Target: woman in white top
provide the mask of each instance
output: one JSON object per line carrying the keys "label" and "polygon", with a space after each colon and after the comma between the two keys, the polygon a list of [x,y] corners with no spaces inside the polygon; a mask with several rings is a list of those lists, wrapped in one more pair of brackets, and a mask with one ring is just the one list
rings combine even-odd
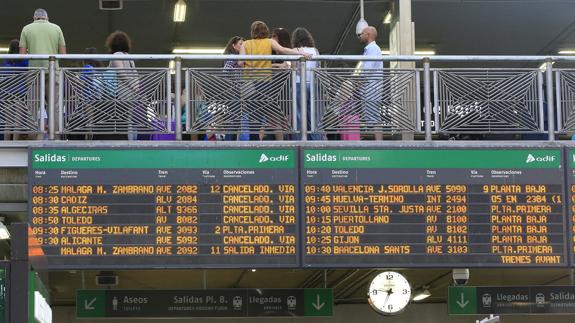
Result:
{"label": "woman in white top", "polygon": [[[315,42],[310,32],[306,28],[298,27],[292,32],[292,48],[297,49],[301,52],[310,56],[319,55],[318,51],[315,47]],[[308,119],[307,126],[308,132],[311,128],[310,117],[310,87],[312,76],[312,69],[317,68],[317,61],[308,61],[306,63],[306,73],[305,78],[306,82],[307,102],[306,106]],[[299,63],[295,63],[295,67],[297,72],[296,79],[297,106],[298,106],[296,113],[297,117],[297,121],[301,132],[301,113],[302,109],[301,105],[300,80],[300,70]],[[314,140],[321,140],[325,139],[323,135],[317,134],[310,134],[307,139]],[[299,139],[299,135],[293,139]]]}

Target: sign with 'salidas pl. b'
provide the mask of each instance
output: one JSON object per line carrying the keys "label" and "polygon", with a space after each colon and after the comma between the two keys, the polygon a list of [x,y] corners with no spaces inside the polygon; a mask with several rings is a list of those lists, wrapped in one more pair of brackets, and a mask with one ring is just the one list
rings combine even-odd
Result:
{"label": "sign with 'salidas pl. b'", "polygon": [[76,301],[77,317],[82,318],[96,317],[113,318],[173,318],[196,317],[252,317],[275,316],[331,316],[333,311],[333,294],[331,289],[212,289],[208,290],[77,290]]}
{"label": "sign with 'salidas pl. b'", "polygon": [[450,287],[448,297],[448,309],[450,315],[500,314],[575,314],[575,286],[506,286],[504,287]]}

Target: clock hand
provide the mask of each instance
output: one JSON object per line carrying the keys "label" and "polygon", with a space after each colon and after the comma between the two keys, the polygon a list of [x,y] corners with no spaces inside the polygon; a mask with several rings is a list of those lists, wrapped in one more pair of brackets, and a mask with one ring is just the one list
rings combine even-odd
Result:
{"label": "clock hand", "polygon": [[383,305],[385,306],[390,296],[390,293],[388,292],[384,301]]}
{"label": "clock hand", "polygon": [[384,290],[387,294],[383,304],[384,306],[387,302],[391,294],[393,294],[393,291],[391,287],[390,289],[386,291]]}

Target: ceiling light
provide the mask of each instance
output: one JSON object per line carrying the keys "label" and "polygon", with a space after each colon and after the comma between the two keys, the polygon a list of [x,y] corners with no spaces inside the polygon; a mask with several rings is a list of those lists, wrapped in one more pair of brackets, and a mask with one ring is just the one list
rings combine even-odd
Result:
{"label": "ceiling light", "polygon": [[9,48],[7,47],[0,47],[0,53],[7,53],[9,52]]}
{"label": "ceiling light", "polygon": [[10,234],[7,228],[2,221],[1,223],[0,221],[0,240],[6,240],[10,239]]}
{"label": "ceiling light", "polygon": [[174,48],[172,51],[173,54],[223,54],[224,50],[224,48]]}
{"label": "ceiling light", "polygon": [[256,272],[257,270],[255,268],[250,270],[253,272]]}
{"label": "ceiling light", "polygon": [[386,15],[384,17],[383,24],[390,24],[392,19],[392,16],[391,11],[388,11]]}
{"label": "ceiling light", "polygon": [[425,299],[431,296],[431,295],[430,291],[426,288],[421,290],[413,296],[413,301],[420,301]]}
{"label": "ceiling light", "polygon": [[185,21],[186,13],[186,8],[187,6],[185,1],[183,0],[178,0],[175,5],[174,8],[173,22],[183,22]]}
{"label": "ceiling light", "polygon": [[362,34],[363,30],[367,27],[368,27],[368,23],[367,22],[364,18],[360,18],[356,26],[356,33],[358,36]]}
{"label": "ceiling light", "polygon": [[364,4],[363,0],[360,0],[360,18],[356,26],[356,33],[358,36],[361,35],[364,29],[369,26],[367,22],[364,18]]}
{"label": "ceiling light", "polygon": [[560,50],[558,53],[558,54],[563,55],[575,55],[575,50],[571,49],[567,49],[569,50]]}

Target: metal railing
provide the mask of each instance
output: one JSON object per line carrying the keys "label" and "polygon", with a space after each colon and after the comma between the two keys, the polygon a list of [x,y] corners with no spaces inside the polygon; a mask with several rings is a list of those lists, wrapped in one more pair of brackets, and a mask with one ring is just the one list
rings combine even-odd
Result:
{"label": "metal railing", "polygon": [[170,73],[168,68],[107,69],[103,68],[61,68],[59,75],[59,127],[57,134],[127,134],[173,133],[171,118],[171,90]]}
{"label": "metal railing", "polygon": [[555,70],[555,81],[556,99],[557,119],[557,132],[563,133],[570,132],[575,132],[575,70],[569,69]]}
{"label": "metal railing", "polygon": [[186,78],[186,91],[190,99],[186,101],[186,131],[192,133],[214,132],[219,133],[277,133],[288,134],[296,132],[296,122],[294,110],[296,97],[294,82],[295,71],[288,69],[239,69],[187,68],[183,70]]}
{"label": "metal railing", "polygon": [[543,85],[543,75],[539,69],[433,69],[434,87],[435,124],[438,125],[437,132],[442,133],[544,133]]}
{"label": "metal railing", "polygon": [[[307,139],[307,134],[325,135],[331,133],[385,133],[408,132],[425,135],[425,140],[431,140],[434,134],[485,133],[544,133],[553,141],[556,133],[575,132],[575,70],[563,69],[553,71],[553,62],[574,62],[575,57],[543,56],[435,56],[426,58],[414,56],[387,56],[377,57],[320,55],[310,59],[321,63],[337,61],[353,62],[373,60],[411,62],[422,66],[406,69],[359,70],[342,68],[317,68],[307,71],[302,56],[182,55],[0,55],[0,59],[50,59],[49,69],[0,68],[0,131],[4,133],[46,133],[49,139],[57,139],[58,135],[91,134],[135,135],[140,134],[170,134],[172,139],[181,140],[183,134],[236,133],[251,133],[300,134],[296,138]],[[69,60],[110,60],[159,61],[166,67],[169,61],[176,61],[175,69],[161,68],[111,69],[56,68],[56,60],[64,67]],[[213,65],[221,66],[223,60],[271,60],[300,61],[296,69],[237,69],[186,67],[181,66],[199,61],[213,61]],[[487,62],[539,65],[544,62],[545,70],[508,68],[430,68],[438,62],[478,63]],[[48,120],[47,132],[44,124]]]}
{"label": "metal railing", "polygon": [[420,70],[405,70],[379,69],[367,70],[318,68],[313,71],[313,89],[311,93],[312,111],[310,132],[330,133],[361,132],[420,132],[419,126],[421,117],[420,110]]}
{"label": "metal railing", "polygon": [[11,68],[0,68],[0,131],[8,134],[15,133],[40,134],[44,129],[44,119],[46,114],[44,105],[45,75],[45,71],[41,69]]}

